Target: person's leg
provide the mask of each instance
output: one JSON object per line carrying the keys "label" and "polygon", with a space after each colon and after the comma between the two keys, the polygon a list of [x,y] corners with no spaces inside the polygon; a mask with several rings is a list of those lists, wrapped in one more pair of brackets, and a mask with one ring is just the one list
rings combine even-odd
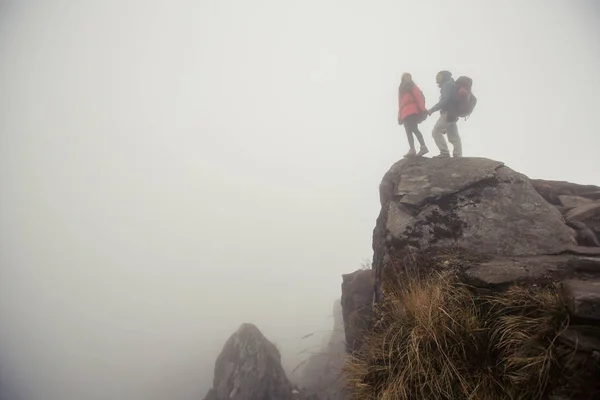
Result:
{"label": "person's leg", "polygon": [[406,157],[411,156],[416,154],[416,152],[414,142],[413,132],[416,127],[416,122],[412,115],[409,116],[404,119],[404,125],[409,145],[410,148],[408,153],[404,156]]}
{"label": "person's leg", "polygon": [[440,116],[433,129],[432,135],[434,139],[436,145],[440,151],[440,156],[448,157],[450,155],[447,143],[443,135],[445,134],[448,126],[446,114],[442,113]]}
{"label": "person's leg", "polygon": [[420,146],[420,149],[416,156],[422,156],[428,153],[429,151],[425,143],[423,136],[418,127],[418,125],[416,125],[414,130],[413,132],[419,142]]}
{"label": "person's leg", "polygon": [[423,136],[418,127],[418,125],[415,125],[413,132],[417,139],[421,147],[426,147],[425,144]]}
{"label": "person's leg", "polygon": [[453,157],[462,157],[462,144],[460,136],[458,130],[456,121],[448,124],[447,130],[448,140],[453,146]]}
{"label": "person's leg", "polygon": [[412,132],[412,128],[407,120],[406,122],[405,120],[404,125],[405,129],[407,138],[408,140],[410,150],[415,148],[413,135]]}

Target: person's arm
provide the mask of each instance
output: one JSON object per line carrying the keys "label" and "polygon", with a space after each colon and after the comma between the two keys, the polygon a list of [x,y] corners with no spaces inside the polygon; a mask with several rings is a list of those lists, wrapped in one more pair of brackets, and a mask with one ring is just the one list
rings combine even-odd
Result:
{"label": "person's arm", "polygon": [[429,108],[428,114],[431,114],[439,110],[447,105],[451,99],[452,91],[452,83],[450,82],[446,82],[441,88],[441,94],[439,102],[430,109]]}
{"label": "person's arm", "polygon": [[427,109],[425,105],[425,100],[422,93],[420,89],[415,85],[413,89],[413,96],[416,100],[417,105],[420,112],[425,112],[428,110]]}

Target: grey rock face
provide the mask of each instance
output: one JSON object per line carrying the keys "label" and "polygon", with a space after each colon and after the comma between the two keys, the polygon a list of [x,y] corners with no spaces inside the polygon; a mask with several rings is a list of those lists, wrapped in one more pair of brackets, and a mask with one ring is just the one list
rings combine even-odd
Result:
{"label": "grey rock face", "polygon": [[570,210],[565,214],[565,218],[569,221],[576,221],[585,222],[585,221],[600,217],[600,201],[595,201],[587,204],[581,205]]}
{"label": "grey rock face", "polygon": [[587,246],[600,247],[600,242],[597,237],[593,230],[588,227],[585,223],[578,221],[567,221],[568,226],[575,230],[577,243],[582,246]]}
{"label": "grey rock face", "polygon": [[464,273],[465,281],[477,287],[486,288],[508,287],[513,284],[522,283],[540,283],[557,282],[565,277],[586,276],[590,274],[600,274],[600,258],[571,255],[558,255],[552,256],[506,257],[500,257],[480,263],[467,269]]}
{"label": "grey rock face", "polygon": [[296,397],[292,387],[282,367],[280,354],[276,347],[264,337],[257,327],[251,324],[243,324],[226,342],[222,351],[216,360],[214,377],[213,388],[207,395],[206,400],[291,400]]}
{"label": "grey rock face", "polygon": [[562,283],[563,298],[565,298],[567,307],[572,315],[579,318],[592,319],[600,321],[600,280],[590,280],[586,281],[578,280],[569,280]]}
{"label": "grey rock face", "polygon": [[583,185],[562,181],[553,181],[537,179],[532,179],[531,181],[535,189],[551,204],[558,206],[562,204],[559,196],[576,196],[596,200],[600,200],[600,187],[592,185]]}
{"label": "grey rock face", "polygon": [[347,351],[351,353],[360,349],[364,332],[369,328],[372,314],[373,290],[374,279],[372,270],[359,270],[349,274],[343,275],[342,292],[342,296],[341,300],[343,311],[344,326]]}
{"label": "grey rock face", "polygon": [[555,205],[558,210],[563,214],[567,224],[577,232],[576,239],[579,246],[586,247],[600,247],[600,187],[588,185],[581,185],[565,182],[536,180],[532,180],[535,189],[549,202]]}
{"label": "grey rock face", "polygon": [[561,204],[566,208],[573,208],[587,204],[588,204],[592,202],[594,200],[579,196],[567,195],[558,195],[558,198]]}
{"label": "grey rock face", "polygon": [[495,161],[479,158],[461,158],[457,159],[432,159],[402,160],[387,173],[380,186],[380,196],[382,203],[382,226],[376,227],[376,232],[393,247],[412,246],[417,248],[458,246],[486,254],[511,255],[532,255],[557,254],[576,244],[574,231],[566,225],[560,212],[541,197],[526,177]]}

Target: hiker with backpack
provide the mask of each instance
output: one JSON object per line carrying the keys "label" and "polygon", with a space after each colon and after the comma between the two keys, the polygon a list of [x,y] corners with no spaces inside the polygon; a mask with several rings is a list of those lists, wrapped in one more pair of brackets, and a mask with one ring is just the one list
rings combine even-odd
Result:
{"label": "hiker with backpack", "polygon": [[[404,125],[409,145],[409,152],[403,157],[422,156],[427,154],[429,150],[425,144],[422,134],[417,126],[427,118],[427,110],[425,106],[425,99],[423,94],[417,85],[413,82],[411,74],[405,72],[402,76],[399,88],[398,101],[399,101],[398,124]],[[415,147],[414,139],[413,135],[416,136],[420,146],[419,152],[417,154]]]}
{"label": "hiker with backpack", "polygon": [[468,117],[473,110],[477,100],[471,92],[472,83],[472,79],[467,77],[461,77],[455,81],[449,71],[439,71],[436,77],[436,81],[440,89],[441,96],[439,102],[426,112],[430,115],[437,111],[440,111],[440,116],[433,129],[432,135],[440,153],[436,158],[449,158],[450,154],[444,134],[448,134],[448,139],[453,146],[453,157],[462,157],[462,142],[458,131],[457,122],[459,117]]}

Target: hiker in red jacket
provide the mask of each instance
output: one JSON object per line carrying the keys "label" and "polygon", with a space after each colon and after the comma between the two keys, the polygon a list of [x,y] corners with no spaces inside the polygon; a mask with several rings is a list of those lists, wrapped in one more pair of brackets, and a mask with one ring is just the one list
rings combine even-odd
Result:
{"label": "hiker in red jacket", "polygon": [[[408,73],[404,73],[401,79],[401,83],[399,87],[399,103],[398,124],[404,125],[410,148],[408,153],[403,157],[422,156],[428,153],[428,149],[424,141],[423,136],[417,125],[424,121],[427,116],[427,110],[425,106],[425,101],[423,93],[416,84],[412,81],[412,76]],[[417,137],[420,145],[420,149],[418,154],[415,149],[413,134]]]}

